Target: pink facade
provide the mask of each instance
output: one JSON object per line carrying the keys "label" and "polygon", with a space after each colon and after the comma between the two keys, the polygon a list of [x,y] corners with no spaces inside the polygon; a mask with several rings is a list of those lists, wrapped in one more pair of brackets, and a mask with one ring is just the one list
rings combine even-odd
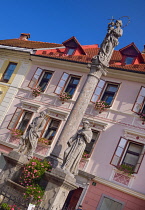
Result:
{"label": "pink facade", "polygon": [[[91,145],[86,150],[89,154],[89,158],[83,158],[80,164],[80,172],[78,182],[83,190],[78,202],[83,204],[83,210],[91,210],[102,209],[101,205],[104,205],[108,198],[110,203],[114,201],[120,207],[117,209],[132,210],[141,210],[145,209],[145,160],[144,156],[145,146],[145,125],[135,110],[136,102],[140,96],[145,99],[144,84],[145,74],[118,70],[114,69],[110,66],[108,76],[100,78],[104,81],[100,89],[99,95],[97,92],[98,85],[96,88],[96,100],[107,97],[111,97],[110,108],[100,113],[94,106],[95,103],[90,102],[85,114],[84,118],[89,120],[94,134],[94,138]],[[68,116],[76,100],[79,95],[86,80],[89,71],[85,64],[74,64],[66,61],[60,65],[60,60],[51,59],[46,62],[45,58],[39,57],[44,52],[40,50],[37,54],[40,60],[36,62],[36,54],[32,60],[32,64],[30,69],[16,95],[2,123],[0,131],[0,151],[8,153],[12,148],[16,148],[19,142],[19,138],[14,138],[11,134],[10,127],[17,129],[21,126],[23,120],[27,120],[24,131],[24,133],[32,121],[40,111],[45,110],[49,116],[46,126],[41,136],[46,138],[48,132],[52,144],[46,145],[39,141],[35,152],[35,156],[42,158],[49,156],[54,147],[59,136],[66,122]],[[67,101],[63,102],[59,99],[59,94],[56,94],[56,90],[59,85],[64,73],[68,75],[68,79],[62,84],[65,91],[70,84],[71,79],[78,79],[79,81],[75,88],[71,99]],[[40,95],[36,97],[32,94],[33,88],[30,84],[39,67],[43,74],[38,79],[37,84],[41,84],[44,73],[52,73],[51,77],[45,89]],[[130,174],[118,169],[123,165],[131,165],[132,173]],[[144,99],[137,104],[141,106],[144,111]],[[89,184],[83,185],[84,176]],[[16,119],[14,119],[14,114],[16,110],[18,114]],[[75,54],[81,53],[81,47]],[[107,88],[111,88],[112,92],[107,92]],[[103,182],[96,181],[99,177]],[[106,200],[103,201],[104,196],[106,196]],[[115,65],[121,65],[121,59],[120,63]],[[23,118],[27,115],[27,119]],[[143,90],[141,93],[141,86]],[[85,175],[81,175],[83,172]],[[91,176],[91,182],[89,176]]]}

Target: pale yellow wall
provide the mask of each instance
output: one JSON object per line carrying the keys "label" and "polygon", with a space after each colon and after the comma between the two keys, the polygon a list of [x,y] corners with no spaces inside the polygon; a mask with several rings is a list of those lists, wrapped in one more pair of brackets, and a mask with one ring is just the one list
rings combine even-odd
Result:
{"label": "pale yellow wall", "polygon": [[11,62],[17,63],[17,65],[10,79],[7,83],[7,84],[11,84],[20,67],[21,66],[21,62],[19,61],[17,62],[9,59],[9,60],[4,61],[4,62],[1,69],[0,70],[0,79],[1,79],[9,64]]}
{"label": "pale yellow wall", "polygon": [[0,105],[9,87],[4,85],[1,85],[0,83]]}

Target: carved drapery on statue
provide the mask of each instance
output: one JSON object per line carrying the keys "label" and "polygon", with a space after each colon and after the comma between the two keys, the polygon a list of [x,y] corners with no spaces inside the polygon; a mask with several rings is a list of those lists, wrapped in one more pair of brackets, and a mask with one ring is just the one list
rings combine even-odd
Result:
{"label": "carved drapery on statue", "polygon": [[66,149],[64,153],[64,157],[63,161],[62,168],[63,169],[75,175],[79,174],[78,173],[78,169],[79,163],[81,159],[86,146],[86,143],[90,143],[90,142],[92,138],[92,131],[90,127],[89,128],[89,123],[88,121],[84,121],[83,124],[83,128],[77,132],[74,136],[71,137],[67,143],[68,144],[68,148]]}
{"label": "carved drapery on statue", "polygon": [[92,63],[96,63],[96,59],[97,61],[97,63],[101,63],[104,67],[109,67],[109,63],[115,47],[119,44],[118,39],[118,38],[122,36],[123,32],[122,28],[121,30],[122,22],[121,20],[116,20],[116,22],[113,22],[113,21],[108,24],[108,31],[105,38],[102,43],[100,47],[100,49],[98,55],[94,56],[92,60]]}
{"label": "carved drapery on statue", "polygon": [[34,119],[30,125],[30,128],[27,129],[26,134],[25,134],[21,137],[19,147],[16,149],[14,150],[22,154],[26,154],[28,157],[28,159],[30,159],[32,158],[34,153],[37,146],[38,138],[39,138],[42,131],[46,123],[46,121],[45,117],[46,113],[43,111],[44,112],[40,112],[40,116],[35,118]]}

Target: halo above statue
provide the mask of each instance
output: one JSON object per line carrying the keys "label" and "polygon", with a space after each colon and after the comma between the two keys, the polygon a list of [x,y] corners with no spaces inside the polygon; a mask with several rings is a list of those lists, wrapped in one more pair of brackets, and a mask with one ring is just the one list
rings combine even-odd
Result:
{"label": "halo above statue", "polygon": [[[128,16],[123,16],[117,19],[114,19],[112,15],[112,18],[108,20],[111,20],[111,23],[113,21],[114,22],[118,20],[122,20],[122,22],[126,22],[124,21],[125,17],[127,20],[125,25],[121,26],[121,28],[125,28],[130,22],[130,17]],[[110,24],[110,23],[109,22],[109,24]]]}

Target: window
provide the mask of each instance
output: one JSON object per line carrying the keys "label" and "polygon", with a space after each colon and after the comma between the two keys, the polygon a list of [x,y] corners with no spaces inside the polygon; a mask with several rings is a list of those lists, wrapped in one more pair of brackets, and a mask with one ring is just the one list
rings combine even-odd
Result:
{"label": "window", "polygon": [[143,148],[143,146],[141,145],[136,144],[131,142],[129,142],[128,147],[125,154],[124,158],[122,162],[122,164],[128,165],[132,167],[134,169],[138,161],[140,155]]}
{"label": "window", "polygon": [[134,57],[126,57],[124,63],[127,64],[132,64],[134,59]]}
{"label": "window", "polygon": [[106,104],[107,102],[110,106],[111,105],[114,99],[118,89],[119,85],[117,84],[112,83],[108,82],[103,81],[105,80],[100,80],[96,88],[92,97],[91,102],[95,102],[94,103],[98,100],[100,99],[102,101],[106,101]]}
{"label": "window", "polygon": [[69,50],[68,48],[67,55],[72,55],[74,53],[75,49],[70,48]]}
{"label": "window", "polygon": [[17,126],[17,130],[18,129],[24,132],[28,126],[29,123],[33,113],[29,111],[23,111],[22,117],[21,118]]}
{"label": "window", "polygon": [[68,73],[63,73],[63,74],[56,88],[55,93],[58,94],[59,94],[64,91],[65,92],[69,93],[72,97],[74,93],[80,80],[80,77],[72,75],[66,74]]}
{"label": "window", "polygon": [[33,88],[37,86],[39,86],[41,88],[42,92],[44,92],[52,76],[53,72],[41,69],[42,68],[37,68],[37,69],[30,82],[28,86],[31,88]]}
{"label": "window", "polygon": [[9,64],[4,74],[3,73],[2,81],[4,82],[8,82],[13,73],[15,69],[17,64],[15,63],[11,63],[13,62],[9,63]]}
{"label": "window", "polygon": [[34,113],[26,110],[22,110],[21,108],[17,108],[11,119],[9,124],[7,128],[10,130],[16,128],[22,130],[23,132],[27,129],[31,118],[33,114]]}
{"label": "window", "polygon": [[51,119],[49,122],[47,127],[43,135],[43,137],[49,140],[53,140],[53,138],[54,138],[59,127],[61,121],[56,119]]}
{"label": "window", "polygon": [[107,84],[107,86],[101,98],[101,100],[106,102],[110,105],[112,102],[116,92],[117,92],[118,88],[118,85],[111,84]]}
{"label": "window", "polygon": [[136,113],[141,113],[139,112],[144,113],[145,113],[145,87],[142,86],[137,97],[133,106],[132,111]]}
{"label": "window", "polygon": [[124,204],[123,202],[113,198],[109,196],[103,195],[102,196],[102,197],[97,208],[97,210],[122,210],[124,205]]}
{"label": "window", "polygon": [[111,161],[111,164],[115,166],[118,166],[124,164],[132,167],[134,171],[134,173],[137,173],[139,169],[139,168],[144,156],[144,145],[139,143],[133,142],[122,137],[121,138],[116,149]]}
{"label": "window", "polygon": [[91,142],[86,144],[86,147],[84,151],[85,152],[88,154],[91,154],[94,147],[98,139],[100,132],[98,131],[92,130],[93,134],[91,141]]}

